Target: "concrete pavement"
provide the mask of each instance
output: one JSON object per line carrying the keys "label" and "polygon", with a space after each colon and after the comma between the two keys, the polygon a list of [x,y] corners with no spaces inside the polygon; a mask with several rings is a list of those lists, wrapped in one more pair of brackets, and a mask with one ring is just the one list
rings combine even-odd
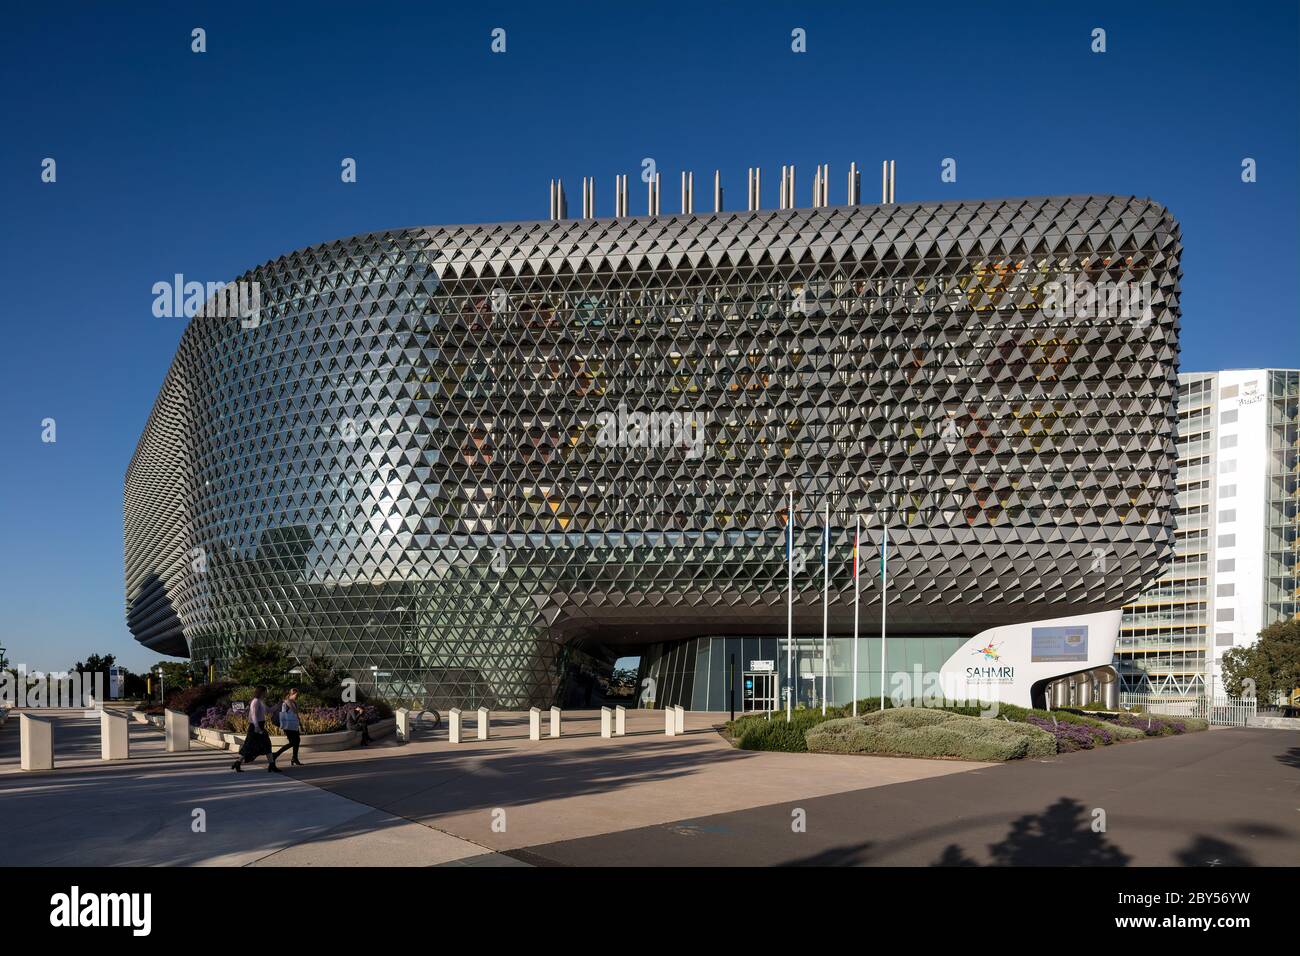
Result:
{"label": "concrete pavement", "polygon": [[[598,712],[567,713],[564,738],[529,741],[527,714],[494,714],[492,739],[449,744],[445,727],[405,745],[385,740],[366,749],[310,755],[307,766],[273,776],[257,765],[238,775],[228,769],[233,754],[199,747],[187,754],[164,754],[160,731],[132,725],[133,760],[109,764],[98,762],[98,722],[71,712],[55,716],[56,771],[26,774],[17,770],[17,724],[0,729],[0,865],[561,865],[767,865],[800,864],[915,865],[1061,864],[1293,865],[1300,861],[1300,753],[1296,734],[1267,730],[1224,730],[1120,745],[1046,760],[997,764],[830,755],[733,751],[715,732],[725,715],[691,713],[685,736],[665,737],[662,712],[629,712],[627,738],[600,738]],[[1093,830],[1097,810],[1104,811],[1104,831]],[[798,810],[807,832],[792,828]],[[207,829],[194,828],[198,809]]]}
{"label": "concrete pavement", "polygon": [[[256,763],[239,775],[227,769],[234,755],[200,746],[186,754],[163,753],[161,733],[144,725],[132,724],[132,760],[123,763],[98,761],[98,722],[74,712],[48,713],[55,721],[55,771],[25,774],[17,769],[17,726],[0,733],[0,865],[507,865],[527,858],[498,852],[559,839],[571,839],[680,820],[684,816],[729,812],[794,799],[988,769],[984,763],[820,756],[817,774],[808,774],[808,755],[745,752],[731,749],[714,731],[726,715],[688,713],[686,735],[665,737],[662,712],[629,712],[627,737],[601,738],[598,711],[567,713],[562,738],[529,741],[527,714],[495,714],[492,739],[451,745],[444,727],[407,745],[388,740],[364,749],[310,755],[307,766],[272,776]],[[206,831],[194,831],[195,810],[202,810]]]}
{"label": "concrete pavement", "polygon": [[103,763],[98,760],[99,720],[82,718],[81,711],[44,711],[54,722],[55,770],[25,773],[17,769],[18,730],[15,716],[0,733],[0,865],[143,866],[166,865],[431,865],[487,854],[486,849],[295,780],[287,774],[267,773],[264,759],[238,775],[228,768],[235,755],[197,745],[187,754],[165,754],[162,733],[146,725],[131,725],[131,761]]}
{"label": "concrete pavement", "polygon": [[[698,816],[668,824],[524,848],[518,855],[534,864],[715,866],[834,865],[936,866],[1053,865],[1296,866],[1300,861],[1300,740],[1296,734],[1271,730],[1215,729],[1203,733],[1128,743],[1036,761],[1011,762],[990,771],[927,779],[720,814]],[[796,805],[806,813],[807,832],[792,832],[791,813]],[[821,755],[808,755],[807,775],[819,776]]]}
{"label": "concrete pavement", "polygon": [[787,754],[733,750],[715,731],[727,714],[688,713],[685,736],[665,737],[662,711],[628,711],[626,738],[602,739],[599,734],[599,711],[566,714],[563,738],[529,741],[527,713],[494,716],[492,739],[447,744],[444,731],[412,743],[314,756],[311,765],[296,771],[300,778],[334,793],[498,851],[676,821],[688,816],[722,813],[841,792],[971,772],[987,772],[996,765],[969,762],[827,755]]}

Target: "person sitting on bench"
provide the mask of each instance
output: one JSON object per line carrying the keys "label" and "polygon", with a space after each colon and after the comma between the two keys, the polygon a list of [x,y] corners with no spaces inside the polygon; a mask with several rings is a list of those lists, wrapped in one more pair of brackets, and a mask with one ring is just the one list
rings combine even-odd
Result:
{"label": "person sitting on bench", "polygon": [[360,746],[368,746],[370,739],[362,705],[354,705],[348,712],[346,718],[346,729],[350,731],[360,731],[361,735]]}

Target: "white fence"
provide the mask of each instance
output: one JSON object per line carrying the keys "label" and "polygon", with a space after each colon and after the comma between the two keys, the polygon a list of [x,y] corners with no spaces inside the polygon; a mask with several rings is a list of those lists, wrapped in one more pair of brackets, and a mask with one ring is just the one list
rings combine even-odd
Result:
{"label": "white fence", "polygon": [[1215,697],[1212,702],[1205,695],[1190,697],[1170,697],[1124,692],[1120,694],[1120,704],[1125,707],[1141,707],[1155,715],[1199,718],[1215,725],[1245,727],[1256,714],[1257,703],[1255,698]]}

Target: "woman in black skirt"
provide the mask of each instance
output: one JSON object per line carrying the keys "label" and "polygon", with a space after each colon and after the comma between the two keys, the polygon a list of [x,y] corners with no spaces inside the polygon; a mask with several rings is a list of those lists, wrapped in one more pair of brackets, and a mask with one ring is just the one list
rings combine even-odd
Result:
{"label": "woman in black skirt", "polygon": [[[266,688],[260,685],[254,688],[254,695],[249,707],[249,727],[244,742],[239,751],[240,756],[232,765],[233,770],[241,772],[243,763],[251,763],[263,754],[270,755],[272,751],[270,736],[266,726],[267,714],[267,707],[264,700]],[[268,770],[274,772],[278,771],[272,759],[268,766]]]}

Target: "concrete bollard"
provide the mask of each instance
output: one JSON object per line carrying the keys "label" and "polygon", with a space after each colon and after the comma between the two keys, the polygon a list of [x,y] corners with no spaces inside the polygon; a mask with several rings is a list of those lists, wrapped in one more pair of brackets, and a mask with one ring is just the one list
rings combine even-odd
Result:
{"label": "concrete bollard", "polygon": [[189,719],[186,713],[167,709],[165,713],[164,727],[167,752],[188,752],[190,743]]}
{"label": "concrete bollard", "polygon": [[20,717],[20,769],[25,771],[52,770],[54,765],[53,758],[52,722],[43,718],[39,718],[23,713]]}
{"label": "concrete bollard", "polygon": [[615,708],[615,724],[614,735],[619,737],[626,735],[626,708],[620,705]]}
{"label": "concrete bollard", "polygon": [[450,743],[457,744],[461,743],[462,721],[462,711],[458,708],[451,708],[448,713],[448,738]]}
{"label": "concrete bollard", "polygon": [[101,736],[101,760],[124,760],[129,758],[129,719],[126,714],[116,711],[102,710],[99,715]]}
{"label": "concrete bollard", "polygon": [[484,707],[479,707],[477,713],[477,738],[480,740],[488,740],[490,735],[490,712],[488,708]]}
{"label": "concrete bollard", "polygon": [[673,707],[665,707],[664,711],[665,721],[665,734],[668,736],[675,736],[677,732],[676,729],[676,716]]}
{"label": "concrete bollard", "polygon": [[398,738],[403,742],[410,742],[411,736],[411,711],[405,707],[399,707],[394,712],[396,731]]}
{"label": "concrete bollard", "polygon": [[553,706],[550,709],[550,725],[549,729],[550,737],[558,739],[561,735],[561,718],[562,712],[559,707]]}
{"label": "concrete bollard", "polygon": [[601,706],[601,737],[606,739],[611,738],[613,734],[612,723],[613,714],[610,708],[606,706]]}
{"label": "concrete bollard", "polygon": [[683,705],[676,705],[673,709],[675,716],[675,728],[676,734],[685,734],[685,711]]}
{"label": "concrete bollard", "polygon": [[541,713],[540,708],[533,706],[529,712],[529,739],[533,741],[539,741],[541,738]]}

